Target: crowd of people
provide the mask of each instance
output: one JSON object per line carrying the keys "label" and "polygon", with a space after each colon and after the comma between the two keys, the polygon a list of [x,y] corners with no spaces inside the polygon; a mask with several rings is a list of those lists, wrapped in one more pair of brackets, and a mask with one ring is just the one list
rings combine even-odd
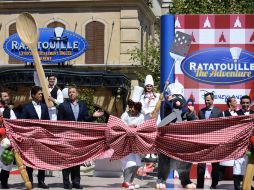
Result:
{"label": "crowd of people", "polygon": [[[68,89],[68,99],[64,100],[62,92],[56,85],[57,79],[55,75],[51,74],[47,77],[49,90],[51,94],[48,100],[54,102],[54,107],[47,108],[39,82],[35,80],[36,86],[31,87],[31,95],[32,101],[24,106],[21,113],[17,114],[10,108],[10,98],[8,92],[2,91],[0,95],[1,100],[0,105],[0,112],[4,118],[15,119],[57,120],[59,120],[83,122],[92,122],[97,118],[103,116],[103,112],[97,111],[90,115],[86,104],[78,100],[78,90],[76,86],[70,86]],[[204,94],[205,107],[200,110],[196,115],[193,105],[186,105],[186,101],[183,95],[183,87],[177,80],[176,83],[168,85],[167,92],[166,102],[164,105],[163,113],[160,113],[161,119],[169,118],[168,123],[180,122],[186,120],[204,119],[242,115],[254,114],[250,108],[251,100],[248,95],[243,95],[240,100],[241,108],[238,108],[236,97],[228,97],[226,101],[229,109],[222,111],[214,105],[214,94],[210,92]],[[154,82],[152,76],[148,75],[145,80],[144,87],[135,86],[131,97],[128,101],[128,109],[122,114],[121,119],[128,127],[135,128],[142,123],[152,118],[152,114],[159,100],[160,94],[154,91]],[[190,180],[190,171],[193,163],[177,161],[161,153],[157,155],[153,154],[145,155],[146,158],[158,159],[158,167],[156,187],[157,190],[162,190],[166,189],[166,181],[169,175],[171,162],[176,162],[176,170],[178,171],[181,184],[184,188],[189,189],[204,188],[204,184],[206,167],[206,163],[199,163],[197,166],[197,185]],[[235,190],[240,190],[248,158],[244,156],[235,160],[218,163],[212,163],[212,170],[211,174],[212,182],[210,188],[215,190],[219,181],[224,174],[226,166],[233,166],[233,180]],[[137,184],[133,184],[138,170],[141,165],[141,160],[140,155],[131,153],[121,160],[123,168],[123,179],[122,188],[129,189],[137,189],[141,187]],[[63,182],[64,189],[82,189],[80,182],[80,165],[68,168],[62,170]],[[1,189],[9,189],[8,180],[12,165],[10,166],[2,167],[0,175]],[[45,181],[45,170],[38,170],[38,187],[45,189],[49,188]],[[32,185],[33,185],[33,167],[25,167]]]}

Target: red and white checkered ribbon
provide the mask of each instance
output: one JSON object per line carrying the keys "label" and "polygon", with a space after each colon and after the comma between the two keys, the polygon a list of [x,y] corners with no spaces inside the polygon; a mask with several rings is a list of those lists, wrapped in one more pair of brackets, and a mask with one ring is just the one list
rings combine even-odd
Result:
{"label": "red and white checkered ribbon", "polygon": [[131,153],[145,154],[149,153],[158,152],[179,160],[183,160],[189,162],[215,162],[234,159],[241,157],[245,152],[250,144],[249,138],[253,133],[253,128],[254,114],[247,116],[240,116],[221,118],[217,118],[206,120],[199,120],[175,123],[156,129],[155,120],[149,120],[140,125],[135,128],[130,128],[123,123],[118,117],[110,116],[108,124],[102,124],[87,122],[54,121],[38,120],[14,120],[4,119],[4,126],[7,131],[7,135],[11,142],[13,148],[20,153],[25,165],[38,169],[57,170],[81,164],[87,161],[105,157],[105,153],[110,150],[115,150],[111,159],[119,159]]}
{"label": "red and white checkered ribbon", "polygon": [[155,147],[155,142],[157,134],[156,126],[156,122],[154,119],[152,120],[147,121],[140,125],[139,125],[135,128],[131,128],[125,125],[119,118],[112,116],[110,116],[107,126],[108,126],[108,131],[107,129],[106,134],[107,145],[114,150],[114,154],[112,155],[111,159],[120,159],[126,156],[130,153],[146,154],[149,153],[156,152]]}
{"label": "red and white checkered ribbon", "polygon": [[218,118],[214,118],[206,120],[199,120],[189,121],[185,122],[173,123],[167,126],[159,128],[159,133],[156,142],[157,151],[175,159],[190,162],[195,162],[199,163],[206,162],[217,162],[227,160],[233,160],[240,157],[244,155],[250,143],[249,139],[253,132],[253,127],[254,115],[250,115],[248,116],[242,116]]}
{"label": "red and white checkered ribbon", "polygon": [[32,120],[24,119],[16,120],[4,119],[4,126],[7,131],[7,135],[11,142],[13,148],[20,153],[20,155],[25,165],[37,169],[58,170],[82,164],[89,160],[93,160],[102,155],[107,149],[105,135],[106,123],[77,122],[71,121],[60,121],[38,120]]}

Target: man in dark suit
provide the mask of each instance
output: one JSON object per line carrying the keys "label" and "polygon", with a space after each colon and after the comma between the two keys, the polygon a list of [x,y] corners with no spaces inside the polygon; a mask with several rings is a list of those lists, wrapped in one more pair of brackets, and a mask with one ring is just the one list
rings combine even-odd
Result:
{"label": "man in dark suit", "polygon": [[228,97],[226,101],[228,108],[227,110],[223,111],[223,116],[226,117],[235,116],[239,115],[237,113],[238,109],[237,102],[236,98],[233,96],[229,97]]}
{"label": "man in dark suit", "polygon": [[[1,115],[5,118],[12,119],[16,119],[16,116],[14,112],[10,107],[10,100],[8,92],[4,91],[3,91],[1,92],[0,93],[0,115]],[[8,166],[3,165],[1,170],[0,177],[1,185],[1,189],[9,189],[8,181],[10,173],[10,171],[12,167],[12,165],[8,165]]]}
{"label": "man in dark suit", "polygon": [[[206,107],[201,109],[198,114],[198,118],[201,119],[206,119],[213,118],[222,117],[223,115],[221,110],[214,106],[214,94],[210,92],[209,92],[204,95]],[[199,163],[197,166],[197,188],[204,188],[204,180],[206,167],[206,163]],[[219,176],[220,172],[219,163],[212,163],[212,173],[211,171],[212,183],[210,189],[216,189],[216,187],[218,184],[219,180]]]}
{"label": "man in dark suit", "polygon": [[241,97],[240,102],[242,108],[237,111],[237,114],[240,115],[246,115],[253,114],[254,112],[254,111],[250,109],[251,104],[251,100],[250,96],[246,95],[245,95]]}
{"label": "man in dark suit", "polygon": [[[54,106],[50,108],[48,108],[49,110],[50,120],[57,120],[57,108],[56,108],[59,104],[63,103],[64,99],[63,98],[63,94],[61,90],[57,87],[57,78],[55,74],[51,73],[47,76],[48,87],[50,94],[50,95],[48,98],[48,100],[53,102],[54,104]],[[34,75],[34,82],[36,86],[40,86],[40,82],[39,79],[37,72],[35,70]],[[43,96],[42,98],[42,103],[46,104],[45,103],[45,100]]]}
{"label": "man in dark suit", "polygon": [[[91,116],[89,115],[87,106],[82,102],[78,100],[78,92],[76,86],[72,86],[68,88],[68,91],[69,99],[64,101],[64,103],[60,104],[57,117],[59,119],[57,120],[74,121],[80,121],[89,122],[94,121],[96,117],[100,117],[105,113],[97,111]],[[78,165],[73,167],[67,168],[62,170],[63,178],[64,189],[70,189],[74,188],[78,189],[82,189],[82,186],[80,186],[80,165]],[[72,186],[69,180],[69,176],[71,173]]]}
{"label": "man in dark suit", "polygon": [[[34,86],[31,90],[32,102],[24,106],[23,110],[22,108],[21,118],[24,119],[50,120],[50,119],[47,106],[45,104],[41,103],[42,97],[42,88],[38,86]],[[38,170],[38,187],[41,188],[48,189],[49,187],[44,183],[45,177],[45,170]],[[33,185],[33,168],[27,167],[26,168],[27,172],[30,180]]]}

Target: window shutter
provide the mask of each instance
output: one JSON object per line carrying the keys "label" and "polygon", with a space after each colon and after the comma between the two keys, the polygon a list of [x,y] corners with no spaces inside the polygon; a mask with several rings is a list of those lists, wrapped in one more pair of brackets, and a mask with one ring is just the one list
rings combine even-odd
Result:
{"label": "window shutter", "polygon": [[86,25],[86,39],[88,43],[88,49],[85,54],[86,65],[87,64],[104,64],[104,32],[105,28],[104,24],[101,23],[96,21],[92,21],[94,22],[91,22]]}

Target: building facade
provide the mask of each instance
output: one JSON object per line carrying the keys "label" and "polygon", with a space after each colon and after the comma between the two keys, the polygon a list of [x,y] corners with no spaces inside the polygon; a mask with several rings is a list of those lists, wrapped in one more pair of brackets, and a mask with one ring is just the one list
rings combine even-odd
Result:
{"label": "building facade", "polygon": [[[79,57],[70,61],[56,65],[49,65],[45,66],[45,73],[53,72],[57,73],[59,83],[60,87],[64,87],[66,83],[76,83],[82,87],[91,87],[95,89],[95,103],[100,106],[110,105],[106,110],[110,113],[117,115],[113,108],[116,103],[115,96],[123,95],[122,99],[119,104],[121,113],[126,106],[121,104],[126,99],[131,88],[131,81],[136,79],[132,71],[136,68],[131,60],[129,51],[135,47],[142,49],[145,45],[145,41],[154,36],[154,25],[156,21],[156,15],[147,1],[143,0],[76,0],[2,0],[0,3],[0,41],[3,46],[5,39],[16,32],[16,19],[19,14],[23,12],[29,12],[35,18],[38,28],[50,28],[61,27],[79,34],[87,40],[89,45],[87,51]],[[27,101],[25,87],[33,86],[32,77],[33,69],[28,67],[28,63],[23,62],[15,59],[6,54],[2,48],[0,48],[0,80],[2,80],[2,89],[7,87],[16,92],[15,102],[23,102]],[[76,78],[72,76],[75,73]]]}

